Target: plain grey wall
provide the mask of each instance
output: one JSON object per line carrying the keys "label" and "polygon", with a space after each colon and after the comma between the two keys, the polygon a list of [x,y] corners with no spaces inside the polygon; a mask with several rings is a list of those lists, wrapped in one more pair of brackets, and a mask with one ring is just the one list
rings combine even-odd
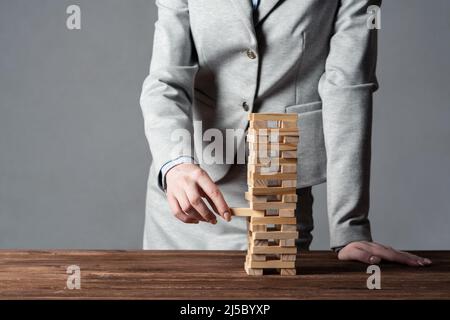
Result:
{"label": "plain grey wall", "polygon": [[[153,0],[94,0],[72,1],[50,0],[0,0],[0,248],[109,248],[122,249],[141,248],[146,182],[149,158],[138,101],[142,82],[148,71],[156,11]],[[404,249],[450,249],[450,86],[448,78],[450,71],[450,2],[446,0],[384,0],[380,40],[379,79],[382,87],[375,97],[374,121],[371,217],[374,236],[376,240]],[[328,230],[325,202],[325,185],[315,188],[315,216],[316,224],[314,249],[328,249]],[[77,31],[66,30],[66,6],[79,3],[82,10],[82,29]]]}

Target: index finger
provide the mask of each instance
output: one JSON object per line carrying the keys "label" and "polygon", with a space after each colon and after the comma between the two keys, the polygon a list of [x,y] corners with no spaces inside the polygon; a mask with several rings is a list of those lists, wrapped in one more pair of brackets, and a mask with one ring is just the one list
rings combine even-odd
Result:
{"label": "index finger", "polygon": [[231,216],[228,204],[226,202],[219,188],[211,179],[207,174],[203,174],[197,181],[198,185],[213,203],[213,207],[221,217],[228,221],[230,221]]}

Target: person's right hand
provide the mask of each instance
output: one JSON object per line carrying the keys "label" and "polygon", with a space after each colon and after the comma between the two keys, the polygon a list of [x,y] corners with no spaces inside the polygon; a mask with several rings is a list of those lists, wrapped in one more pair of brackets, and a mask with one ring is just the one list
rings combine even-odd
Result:
{"label": "person's right hand", "polygon": [[175,217],[185,223],[192,223],[196,224],[202,221],[208,222],[213,224],[217,224],[216,216],[207,206],[203,199],[207,200],[215,212],[227,221],[231,220],[230,210],[221,192],[218,187],[212,180],[206,172],[197,165],[187,163],[175,166],[166,173],[166,193],[170,208]]}

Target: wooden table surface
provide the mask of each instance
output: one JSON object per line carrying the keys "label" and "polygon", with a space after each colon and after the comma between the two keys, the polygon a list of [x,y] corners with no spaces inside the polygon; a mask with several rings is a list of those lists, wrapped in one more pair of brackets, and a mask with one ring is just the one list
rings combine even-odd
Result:
{"label": "wooden table surface", "polygon": [[[368,290],[366,284],[369,274],[366,273],[367,265],[350,262],[339,262],[332,252],[313,252],[300,254],[298,258],[298,275],[286,277],[277,276],[249,277],[243,270],[245,252],[215,251],[204,252],[178,251],[5,251],[0,250],[0,299],[192,299],[378,299],[383,298],[406,299],[450,299],[450,252],[418,252],[432,259],[434,263],[430,268],[413,268],[390,264],[381,264],[381,290]],[[81,272],[81,290],[70,290],[66,288],[67,269],[71,265],[79,265]]]}

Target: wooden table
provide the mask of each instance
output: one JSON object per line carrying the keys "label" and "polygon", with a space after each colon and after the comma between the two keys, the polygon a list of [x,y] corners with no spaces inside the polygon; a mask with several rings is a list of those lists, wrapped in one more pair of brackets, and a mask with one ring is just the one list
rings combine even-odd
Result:
{"label": "wooden table", "polygon": [[[245,252],[237,252],[143,251],[0,251],[0,299],[200,299],[374,299],[386,298],[403,299],[450,299],[450,252],[419,252],[417,253],[430,258],[435,262],[430,268],[413,268],[390,264],[381,264],[381,290],[368,290],[366,284],[368,276],[365,265],[351,262],[339,262],[332,252],[313,252],[300,254],[298,260],[298,275],[286,277],[277,276],[251,277],[246,275],[243,268]],[[81,290],[69,290],[66,286],[68,274],[66,272],[69,265],[79,265],[81,272]]]}

